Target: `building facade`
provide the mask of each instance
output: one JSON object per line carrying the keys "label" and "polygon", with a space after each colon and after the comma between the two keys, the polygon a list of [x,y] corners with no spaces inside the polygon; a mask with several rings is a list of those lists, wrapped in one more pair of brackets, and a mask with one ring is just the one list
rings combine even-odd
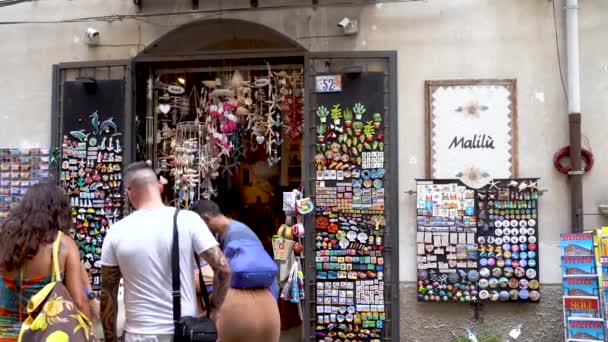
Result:
{"label": "building facade", "polygon": [[[129,1],[74,1],[50,0],[26,2],[0,9],[1,65],[0,99],[3,107],[0,116],[0,147],[51,145],[52,65],[65,62],[129,59],[135,57],[164,35],[188,23],[210,19],[239,19],[265,26],[290,38],[309,52],[346,52],[397,51],[398,147],[399,275],[400,341],[449,341],[470,327],[504,334],[521,324],[523,341],[559,341],[563,336],[559,234],[570,230],[568,177],[556,171],[552,162],[554,152],[568,144],[568,123],[566,94],[564,4],[558,0],[464,0],[392,1],[384,3],[341,5],[320,1],[316,8],[304,1],[260,1],[260,8],[251,8],[249,1],[223,1],[212,4],[200,3],[198,10],[193,10],[191,1],[143,1],[142,8]],[[541,303],[535,304],[482,306],[480,313],[468,305],[417,303],[416,295],[416,199],[406,192],[416,189],[416,178],[425,178],[426,139],[424,81],[452,79],[517,79],[519,176],[540,179],[539,187],[546,191],[540,200],[539,219],[540,280],[543,286]],[[606,223],[596,207],[608,202],[604,177],[608,169],[603,159],[608,146],[604,131],[608,97],[608,47],[604,44],[608,26],[608,2],[600,0],[582,0],[580,7],[580,39],[583,145],[594,152],[596,161],[593,170],[584,176],[584,208],[586,228],[598,228]],[[345,36],[337,24],[344,17],[359,19],[359,33]],[[85,45],[85,32],[90,26],[99,32],[99,45]]]}

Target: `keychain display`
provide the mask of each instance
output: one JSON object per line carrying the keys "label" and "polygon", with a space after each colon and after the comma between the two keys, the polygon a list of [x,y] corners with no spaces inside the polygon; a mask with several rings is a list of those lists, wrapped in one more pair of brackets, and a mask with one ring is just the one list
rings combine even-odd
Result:
{"label": "keychain display", "polygon": [[348,341],[378,341],[382,340],[385,318],[384,266],[385,194],[384,131],[381,114],[366,113],[365,105],[361,103],[335,104],[330,107],[320,106],[315,110],[318,118],[316,129],[317,134],[316,155],[313,161],[316,169],[315,201],[316,207],[315,238],[316,291],[313,291],[316,317],[316,340],[321,341],[327,338]]}
{"label": "keychain display", "polygon": [[4,148],[0,150],[0,220],[6,218],[10,211],[18,205],[30,186],[49,179],[49,173],[50,157],[48,148]]}
{"label": "keychain display", "polygon": [[121,135],[116,124],[112,118],[100,122],[99,112],[95,112],[90,117],[91,128],[72,131],[63,137],[59,182],[70,198],[72,207],[73,223],[72,236],[79,246],[81,257],[87,271],[91,275],[93,282],[93,290],[99,294],[101,289],[101,269],[100,256],[104,238],[109,227],[123,217],[124,201],[122,190],[123,149]]}
{"label": "keychain display", "polygon": [[417,187],[417,239],[418,301],[457,302],[540,302],[538,234],[538,179],[506,179],[492,181],[481,189],[473,190],[456,181],[419,181]]}

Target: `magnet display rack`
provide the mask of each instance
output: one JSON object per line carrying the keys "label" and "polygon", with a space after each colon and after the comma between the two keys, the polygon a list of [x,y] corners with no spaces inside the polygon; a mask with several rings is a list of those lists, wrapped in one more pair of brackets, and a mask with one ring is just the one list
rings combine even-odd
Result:
{"label": "magnet display rack", "polygon": [[0,220],[6,218],[10,211],[16,208],[30,186],[49,179],[49,147],[39,148],[4,148],[0,149]]}
{"label": "magnet display rack", "polygon": [[112,118],[101,121],[99,112],[90,115],[90,126],[79,130],[71,131],[63,137],[59,182],[70,198],[72,207],[73,223],[71,234],[79,246],[81,257],[87,271],[91,277],[93,291],[99,295],[101,290],[101,250],[106,233],[110,226],[121,218],[123,214],[124,202],[122,191],[123,148],[120,133],[116,124]]}
{"label": "magnet display rack", "polygon": [[540,193],[538,189],[538,179],[496,179],[480,189],[475,190],[466,186],[458,180],[417,180],[417,230],[418,300],[424,302],[449,302],[470,303],[499,302],[524,302],[539,303],[540,297],[538,235],[538,201]]}

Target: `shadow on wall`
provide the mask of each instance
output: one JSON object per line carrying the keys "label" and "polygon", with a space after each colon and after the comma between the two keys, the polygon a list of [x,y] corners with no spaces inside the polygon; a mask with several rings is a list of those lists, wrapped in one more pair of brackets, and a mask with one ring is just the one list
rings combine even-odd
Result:
{"label": "shadow on wall", "polygon": [[449,303],[419,303],[416,299],[417,294],[415,283],[402,283],[400,287],[400,341],[417,342],[449,342],[460,336],[465,336],[467,327],[476,332],[483,331],[495,334],[499,333],[506,339],[510,331],[518,325],[522,325],[520,337],[516,340],[511,339],[507,341],[528,342],[551,342],[564,340],[562,301],[562,287],[558,285],[544,285],[541,290],[541,302],[536,304],[504,303],[487,304],[482,307],[479,320],[475,320],[473,307],[467,304]]}

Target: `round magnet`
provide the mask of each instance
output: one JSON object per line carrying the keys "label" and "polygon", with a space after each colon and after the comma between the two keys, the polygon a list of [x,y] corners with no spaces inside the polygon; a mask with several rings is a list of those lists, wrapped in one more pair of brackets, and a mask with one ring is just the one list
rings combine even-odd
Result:
{"label": "round magnet", "polygon": [[530,300],[534,301],[535,302],[539,301],[540,297],[540,293],[537,291],[530,291],[529,296]]}
{"label": "round magnet", "polygon": [[476,270],[472,270],[468,272],[468,277],[471,281],[476,282],[478,279],[479,281],[479,274]]}
{"label": "round magnet", "polygon": [[500,291],[499,296],[500,301],[505,301],[509,300],[510,297],[508,292],[506,291]]}
{"label": "round magnet", "polygon": [[490,270],[489,269],[484,267],[485,268],[481,268],[479,273],[481,277],[485,278],[489,277],[490,273]]}
{"label": "round magnet", "polygon": [[511,301],[512,300],[518,300],[519,298],[519,292],[516,290],[511,290],[509,293]]}
{"label": "round magnet", "polygon": [[494,223],[494,226],[497,228],[502,228],[503,226],[502,222],[498,220],[497,219]]}
{"label": "round magnet", "polygon": [[536,232],[534,228],[528,228],[527,233],[527,235],[534,236]]}
{"label": "round magnet", "polygon": [[532,244],[537,242],[537,238],[534,236],[530,236],[528,240],[528,242]]}
{"label": "round magnet", "polygon": [[503,233],[502,229],[499,228],[494,230],[494,234],[499,237],[503,235]]}
{"label": "round magnet", "polygon": [[501,276],[503,272],[501,268],[497,267],[495,267],[492,271],[492,275],[497,278]]}
{"label": "round magnet", "polygon": [[529,281],[529,288],[533,290],[535,290],[539,288],[539,281],[535,279],[533,279]]}
{"label": "round magnet", "polygon": [[515,244],[513,244],[511,250],[514,252],[519,252],[519,249],[520,251],[519,245]]}
{"label": "round magnet", "polygon": [[503,253],[503,257],[506,259],[510,259],[512,255],[512,252],[508,250]]}
{"label": "round magnet", "polygon": [[519,234],[519,230],[516,228],[511,228],[510,232],[512,236],[514,236]]}
{"label": "round magnet", "polygon": [[516,267],[514,271],[515,276],[519,278],[523,277],[525,274],[525,270],[521,267]]}
{"label": "round magnet", "polygon": [[512,261],[509,257],[509,259],[505,259],[505,266],[507,267],[511,267],[512,265]]}
{"label": "round magnet", "polygon": [[520,244],[520,250],[523,251],[527,251],[528,247],[527,244],[523,243],[525,244]]}
{"label": "round magnet", "polygon": [[531,268],[526,270],[526,277],[529,279],[535,279],[537,275],[537,273],[535,269]]}
{"label": "round magnet", "polygon": [[525,228],[520,228],[519,230],[519,234],[522,235],[526,235],[527,233],[527,229]]}
{"label": "round magnet", "polygon": [[479,298],[482,300],[487,300],[490,296],[489,292],[487,290],[483,290],[479,292]]}
{"label": "round magnet", "polygon": [[512,244],[517,244],[519,242],[519,238],[518,237],[514,235],[515,236],[511,236],[511,240],[510,240]]}
{"label": "round magnet", "polygon": [[348,306],[347,308],[347,312],[350,314],[354,314],[356,312],[356,308],[353,306]]}
{"label": "round magnet", "polygon": [[520,288],[523,289],[527,289],[529,287],[529,283],[527,279],[521,279],[519,283]]}
{"label": "round magnet", "polygon": [[519,281],[515,278],[510,278],[508,284],[511,289],[515,289],[519,287]]}
{"label": "round magnet", "polygon": [[487,239],[487,243],[490,244],[494,244],[495,238],[493,236],[489,236]]}
{"label": "round magnet", "polygon": [[[486,289],[488,287],[489,283],[487,279],[480,279],[478,285],[480,289]],[[481,291],[480,294],[481,296]]]}
{"label": "round magnet", "polygon": [[505,266],[505,260],[501,259],[499,259],[498,261],[497,259],[496,266],[502,268]]}
{"label": "round magnet", "polygon": [[89,146],[94,147],[97,145],[97,139],[94,137],[90,137],[88,140]]}
{"label": "round magnet", "polygon": [[502,223],[503,227],[505,227],[505,228],[510,226],[510,221],[508,220],[503,220]]}
{"label": "round magnet", "polygon": [[520,263],[520,267],[524,267],[524,268],[528,265],[528,261],[524,259],[523,259],[519,261]]}
{"label": "round magnet", "polygon": [[494,278],[490,278],[488,282],[490,288],[497,288],[498,286],[498,279]]}
{"label": "round magnet", "polygon": [[373,182],[373,187],[377,189],[382,188],[383,184],[382,180],[378,179],[375,179]]}
{"label": "round magnet", "polygon": [[520,253],[518,252],[513,252],[512,257],[512,259],[516,260],[520,259]]}
{"label": "round magnet", "polygon": [[513,227],[517,227],[518,225],[518,221],[516,220],[511,220],[510,222],[510,226]]}
{"label": "round magnet", "polygon": [[507,243],[505,243],[502,245],[502,249],[505,251],[510,251],[511,249],[511,245]]}
{"label": "round magnet", "polygon": [[536,225],[536,221],[534,219],[530,219],[529,221],[528,219],[528,226],[531,227],[535,227]]}
{"label": "round magnet", "polygon": [[503,229],[502,233],[505,237],[505,238],[511,235],[511,230],[508,228],[504,228],[506,229]]}
{"label": "round magnet", "polygon": [[501,277],[498,281],[498,283],[499,287],[504,288],[506,288],[508,285],[508,279],[505,277]]}
{"label": "round magnet", "polygon": [[512,264],[511,266],[515,268],[521,267],[520,261],[518,260],[514,260],[513,259]]}
{"label": "round magnet", "polygon": [[496,237],[495,240],[495,244],[500,246],[501,244],[502,246],[503,241],[504,240],[500,237]]}
{"label": "round magnet", "polygon": [[359,242],[364,243],[366,243],[368,238],[368,235],[366,233],[362,232],[358,234],[358,238]]}
{"label": "round magnet", "polygon": [[529,298],[529,294],[528,290],[524,289],[523,289],[519,291],[519,295],[522,300],[525,300]]}
{"label": "round magnet", "polygon": [[496,265],[496,260],[493,258],[489,258],[488,261],[488,266],[492,267]]}
{"label": "round magnet", "polygon": [[528,252],[528,258],[531,259],[535,259],[536,257],[536,252],[532,251]]}
{"label": "round magnet", "polygon": [[537,247],[535,242],[534,244],[531,240],[529,246],[528,244],[528,249],[531,251],[536,251]]}
{"label": "round magnet", "polygon": [[529,259],[528,262],[528,266],[531,267],[536,267],[537,263],[535,259]]}
{"label": "round magnet", "polygon": [[527,236],[523,235],[519,237],[519,243],[523,243],[522,244],[527,242]]}
{"label": "round magnet", "polygon": [[520,259],[524,260],[528,258],[528,254],[526,252],[522,251],[519,256],[520,258]]}
{"label": "round magnet", "polygon": [[485,244],[486,239],[485,238],[484,236],[479,236],[478,239],[478,243],[481,244]]}
{"label": "round magnet", "polygon": [[524,228],[528,227],[527,226],[527,221],[525,220],[520,220],[519,223],[519,227]]}
{"label": "round magnet", "polygon": [[482,258],[479,260],[479,264],[482,266],[487,266],[488,264],[488,260],[486,258]]}

